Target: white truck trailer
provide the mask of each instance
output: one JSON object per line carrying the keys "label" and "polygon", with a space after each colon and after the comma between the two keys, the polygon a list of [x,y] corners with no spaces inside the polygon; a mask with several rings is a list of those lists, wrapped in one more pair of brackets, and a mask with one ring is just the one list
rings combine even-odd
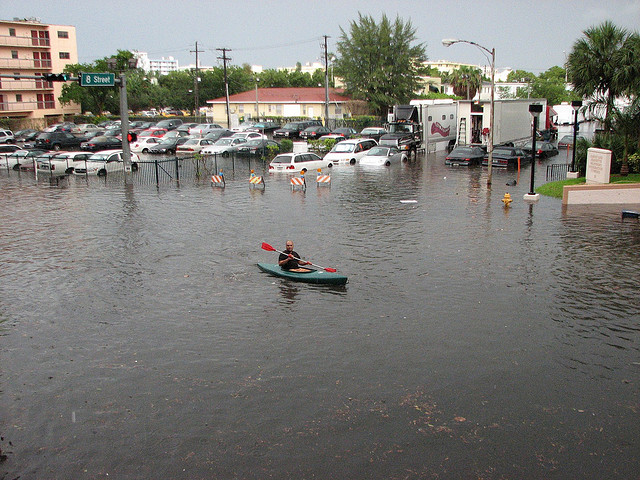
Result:
{"label": "white truck trailer", "polygon": [[[541,104],[543,113],[547,111],[547,99],[502,99],[494,101],[494,131],[493,140],[494,146],[509,144],[518,146],[532,138],[532,116],[528,109],[531,104]],[[485,99],[479,102],[463,100],[457,102],[458,132],[457,145],[479,145],[486,146],[489,142],[491,102]],[[539,120],[539,125],[544,125],[544,117]]]}
{"label": "white truck trailer", "polygon": [[421,113],[423,146],[427,153],[446,150],[449,151],[454,147],[456,140],[457,118],[457,103],[451,99],[438,99],[434,100],[411,100],[410,104],[416,106]]}

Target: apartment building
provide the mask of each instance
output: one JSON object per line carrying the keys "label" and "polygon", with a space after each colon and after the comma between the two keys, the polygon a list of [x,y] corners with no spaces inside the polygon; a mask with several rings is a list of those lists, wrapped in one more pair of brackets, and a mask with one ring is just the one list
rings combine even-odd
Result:
{"label": "apartment building", "polygon": [[[76,104],[62,105],[59,101],[63,83],[32,79],[22,79],[18,76],[35,76],[47,73],[61,73],[66,65],[78,63],[76,31],[74,26],[45,24],[36,19],[15,19],[10,21],[0,19],[0,76],[0,116],[35,120],[31,123],[51,124],[62,119],[64,115],[80,113],[80,106]],[[15,75],[15,77],[6,77],[6,75]]]}

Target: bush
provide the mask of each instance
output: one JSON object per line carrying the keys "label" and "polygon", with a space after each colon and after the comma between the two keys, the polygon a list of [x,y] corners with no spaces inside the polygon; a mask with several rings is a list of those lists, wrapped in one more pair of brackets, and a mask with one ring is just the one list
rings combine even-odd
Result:
{"label": "bush", "polygon": [[628,156],[628,164],[630,173],[640,173],[640,151]]}
{"label": "bush", "polygon": [[267,154],[268,158],[272,158],[276,156],[280,151],[280,147],[273,145],[268,145],[267,148]]}
{"label": "bush", "polygon": [[284,153],[287,152],[292,152],[293,150],[293,141],[289,139],[282,139],[281,144],[280,151]]}
{"label": "bush", "polygon": [[335,139],[331,139],[316,140],[312,140],[308,141],[309,146],[311,151],[320,152],[326,152],[330,151],[337,142]]}

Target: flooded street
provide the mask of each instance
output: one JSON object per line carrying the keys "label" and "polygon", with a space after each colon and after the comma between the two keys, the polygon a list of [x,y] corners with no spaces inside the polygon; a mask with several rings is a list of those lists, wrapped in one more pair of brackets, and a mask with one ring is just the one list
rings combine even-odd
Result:
{"label": "flooded street", "polygon": [[[518,172],[493,168],[493,189],[486,190],[486,168],[446,167],[441,153],[389,168],[335,167],[330,187],[318,187],[310,174],[306,192],[291,190],[288,175],[266,175],[266,188],[249,189],[249,170],[263,171],[258,161],[223,159],[227,188],[213,188],[207,178],[170,184],[125,184],[121,177],[93,178],[73,176],[54,181],[23,172],[0,172],[1,232],[0,261],[0,455],[0,479],[136,478],[211,479],[636,478],[640,469],[640,297],[640,226],[637,220],[620,220],[621,206],[576,206],[563,210],[560,200],[543,197],[532,207],[521,200],[529,190],[529,165],[524,166],[517,186],[506,186]],[[350,276],[345,288],[295,283],[259,272],[256,262],[276,262],[277,254],[260,249],[263,241],[283,250],[288,238],[303,258]],[[536,186],[544,184],[546,164],[564,162],[565,151],[558,157],[536,164]],[[506,191],[515,199],[509,210],[500,202]]]}

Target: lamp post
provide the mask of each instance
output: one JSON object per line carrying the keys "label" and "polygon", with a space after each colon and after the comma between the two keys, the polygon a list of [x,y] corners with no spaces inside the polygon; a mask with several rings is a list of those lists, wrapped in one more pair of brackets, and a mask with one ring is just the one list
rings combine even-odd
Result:
{"label": "lamp post", "polygon": [[488,152],[488,169],[487,184],[489,187],[492,183],[492,170],[493,150],[494,128],[494,112],[495,90],[495,48],[489,49],[475,42],[466,40],[456,39],[443,39],[442,44],[447,47],[456,43],[465,43],[473,45],[480,49],[480,50],[489,54],[490,55],[491,69],[491,97],[490,106],[491,110],[490,115],[490,126]]}
{"label": "lamp post", "polygon": [[571,168],[571,172],[575,172],[576,143],[577,139],[577,132],[579,127],[578,124],[578,113],[579,109],[582,105],[582,101],[572,101],[571,104],[574,109],[574,115],[573,138],[573,146]]}
{"label": "lamp post", "polygon": [[530,202],[537,202],[539,199],[539,194],[536,194],[534,190],[535,165],[536,151],[536,136],[538,128],[538,117],[544,107],[540,104],[531,104],[529,107],[529,112],[533,115],[532,138],[531,169],[530,184],[530,192],[524,195],[524,200]]}
{"label": "lamp post", "polygon": [[259,107],[258,88],[259,79],[256,75],[255,80],[255,85],[256,105],[256,121],[259,121]]}

